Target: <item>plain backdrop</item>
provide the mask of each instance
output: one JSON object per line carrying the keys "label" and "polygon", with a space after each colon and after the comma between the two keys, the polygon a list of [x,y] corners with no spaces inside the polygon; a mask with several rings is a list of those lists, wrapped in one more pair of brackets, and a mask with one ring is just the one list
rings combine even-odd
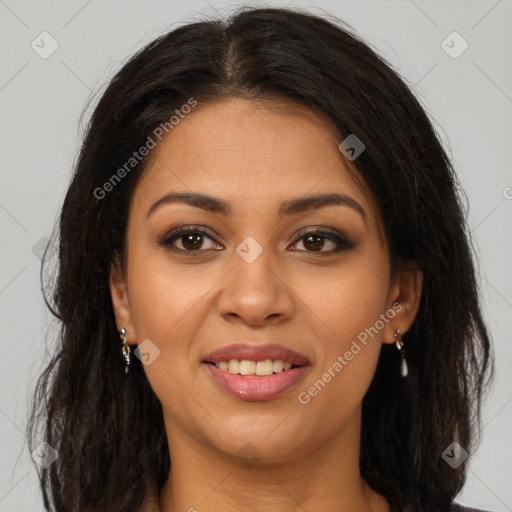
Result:
{"label": "plain backdrop", "polygon": [[[494,387],[486,400],[483,439],[479,452],[472,454],[468,481],[459,499],[462,503],[498,511],[512,510],[512,452],[510,436],[512,429],[512,345],[511,341],[512,315],[511,229],[512,217],[512,4],[511,0],[467,1],[305,1],[252,3],[197,0],[185,1],[32,1],[0,0],[0,199],[1,253],[0,276],[1,347],[0,366],[0,512],[30,512],[43,510],[35,469],[25,443],[28,397],[46,359],[46,333],[54,324],[44,305],[40,288],[40,253],[50,235],[68,185],[81,134],[79,121],[83,109],[129,55],[163,32],[201,17],[226,14],[241,5],[296,6],[321,14],[324,10],[346,21],[399,71],[427,110],[452,158],[470,204],[468,218],[477,245],[484,311],[495,342],[496,376]],[[37,52],[33,47],[43,36],[46,42]],[[40,52],[49,50],[58,45],[50,56],[42,57]]]}

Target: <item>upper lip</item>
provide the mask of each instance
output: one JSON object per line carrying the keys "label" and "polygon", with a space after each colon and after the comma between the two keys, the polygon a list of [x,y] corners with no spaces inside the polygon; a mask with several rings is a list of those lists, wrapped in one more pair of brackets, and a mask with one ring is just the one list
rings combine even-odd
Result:
{"label": "upper lip", "polygon": [[274,360],[282,360],[297,365],[304,365],[309,364],[309,360],[305,355],[278,344],[262,343],[257,344],[246,342],[237,343],[225,346],[212,352],[205,357],[203,361],[215,363],[232,359],[256,361],[261,361],[269,359]]}

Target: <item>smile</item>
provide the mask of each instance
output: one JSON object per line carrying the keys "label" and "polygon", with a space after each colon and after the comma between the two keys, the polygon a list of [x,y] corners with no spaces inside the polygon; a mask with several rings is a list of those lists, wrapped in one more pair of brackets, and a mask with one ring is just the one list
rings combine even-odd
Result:
{"label": "smile", "polygon": [[[232,359],[228,362],[224,361],[217,363],[208,363],[204,365],[218,386],[232,396],[244,400],[253,402],[270,400],[279,397],[294,387],[302,380],[309,369],[309,365],[293,366],[289,362],[286,369],[282,360],[257,361],[264,364],[260,366],[260,372],[270,372],[263,375],[257,374],[258,364],[254,361]],[[278,371],[274,373],[274,363]],[[232,367],[233,373],[228,369]],[[240,372],[250,372],[240,374]]]}

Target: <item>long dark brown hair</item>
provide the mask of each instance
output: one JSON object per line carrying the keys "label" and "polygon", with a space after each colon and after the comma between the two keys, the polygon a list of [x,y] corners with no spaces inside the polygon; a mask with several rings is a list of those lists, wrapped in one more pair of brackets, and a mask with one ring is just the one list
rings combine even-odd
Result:
{"label": "long dark brown hair", "polygon": [[480,309],[471,241],[465,219],[465,207],[454,170],[426,112],[397,73],[344,23],[297,10],[242,8],[226,20],[197,21],[166,33],[135,54],[112,79],[93,111],[53,236],[59,254],[55,279],[48,283],[44,278],[49,252],[44,253],[42,277],[46,303],[62,326],[52,358],[38,382],[32,403],[28,438],[32,450],[42,439],[58,451],[58,459],[39,473],[45,506],[48,511],[137,511],[149,493],[159,490],[167,478],[171,464],[160,403],[147,380],[141,362],[134,358],[129,376],[125,375],[109,290],[109,271],[116,258],[124,262],[128,204],[148,157],[143,159],[102,197],[97,193],[159,126],[192,97],[200,106],[221,98],[238,97],[257,101],[292,100],[315,109],[331,121],[343,138],[354,133],[367,147],[354,163],[365,187],[376,200],[384,224],[392,262],[413,260],[425,275],[419,313],[405,338],[410,373],[405,383],[398,373],[396,351],[383,346],[376,375],[363,401],[360,465],[363,478],[394,505],[416,511],[447,511],[465,481],[466,463],[452,469],[440,455],[455,440],[470,454],[478,438],[482,397],[492,372],[489,337]]}

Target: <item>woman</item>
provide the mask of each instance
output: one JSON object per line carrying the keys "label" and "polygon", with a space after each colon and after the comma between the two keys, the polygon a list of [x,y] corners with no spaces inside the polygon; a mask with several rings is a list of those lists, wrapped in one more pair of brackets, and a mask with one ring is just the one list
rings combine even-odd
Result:
{"label": "woman", "polygon": [[61,213],[58,279],[50,307],[62,323],[61,345],[39,383],[33,409],[30,442],[34,448],[39,414],[44,418],[44,441],[59,455],[41,470],[41,484],[47,511],[261,511],[465,511],[453,502],[464,483],[467,461],[477,439],[482,394],[491,374],[490,339],[481,315],[469,237],[458,196],[455,174],[425,112],[397,74],[348,28],[307,13],[285,9],[243,9],[225,22],[215,20],[185,25],[150,43],[118,72],[96,106]]}

